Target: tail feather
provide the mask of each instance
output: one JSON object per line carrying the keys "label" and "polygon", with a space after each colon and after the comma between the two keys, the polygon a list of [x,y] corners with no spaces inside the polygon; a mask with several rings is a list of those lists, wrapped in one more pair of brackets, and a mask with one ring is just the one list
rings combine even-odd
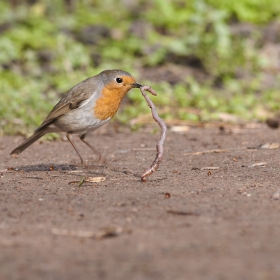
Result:
{"label": "tail feather", "polygon": [[43,131],[39,131],[37,132],[36,132],[32,135],[20,145],[11,152],[10,155],[15,154],[20,154],[22,152],[32,144],[46,134],[47,133]]}

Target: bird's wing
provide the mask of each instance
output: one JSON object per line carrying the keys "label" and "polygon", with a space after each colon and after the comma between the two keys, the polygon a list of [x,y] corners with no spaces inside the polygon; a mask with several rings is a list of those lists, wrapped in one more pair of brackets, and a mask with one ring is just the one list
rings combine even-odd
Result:
{"label": "bird's wing", "polygon": [[96,90],[96,86],[94,86],[94,84],[85,83],[85,82],[90,79],[87,79],[74,87],[68,91],[64,97],[62,97],[60,101],[59,101],[48,115],[44,121],[35,131],[36,132],[37,132],[43,129],[53,123],[56,119],[72,110],[76,109],[86,104],[88,99],[90,98],[92,94],[97,94]]}

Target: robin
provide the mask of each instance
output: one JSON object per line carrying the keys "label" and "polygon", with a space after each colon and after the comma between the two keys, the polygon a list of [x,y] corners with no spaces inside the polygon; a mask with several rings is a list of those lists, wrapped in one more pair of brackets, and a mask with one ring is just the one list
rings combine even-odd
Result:
{"label": "robin", "polygon": [[133,88],[139,88],[143,85],[137,83],[132,75],[122,70],[105,70],[97,75],[86,79],[69,90],[53,108],[44,121],[29,138],[11,152],[10,154],[19,154],[47,133],[62,132],[66,132],[67,139],[71,144],[80,158],[82,166],[84,161],[72,139],[72,134],[78,134],[80,139],[93,151],[96,152],[93,146],[88,143],[85,139],[86,135],[107,123],[116,113],[124,96]]}

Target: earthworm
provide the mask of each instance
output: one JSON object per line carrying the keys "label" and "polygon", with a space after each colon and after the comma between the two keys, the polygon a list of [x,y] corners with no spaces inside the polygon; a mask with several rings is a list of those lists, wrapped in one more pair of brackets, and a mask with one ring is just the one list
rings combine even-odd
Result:
{"label": "earthworm", "polygon": [[161,129],[161,135],[156,147],[157,148],[157,152],[156,157],[151,166],[145,171],[141,177],[141,182],[146,182],[146,178],[152,174],[158,168],[163,156],[163,150],[164,152],[163,145],[165,140],[167,128],[165,123],[164,122],[159,116],[153,103],[150,99],[145,92],[146,91],[150,92],[154,96],[158,95],[156,93],[150,86],[145,85],[140,88],[141,92],[148,104],[151,109],[152,115],[154,119],[159,125]]}

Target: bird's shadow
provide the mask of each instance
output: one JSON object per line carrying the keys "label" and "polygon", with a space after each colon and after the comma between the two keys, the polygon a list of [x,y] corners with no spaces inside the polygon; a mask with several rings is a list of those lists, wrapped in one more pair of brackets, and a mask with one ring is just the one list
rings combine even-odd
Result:
{"label": "bird's shadow", "polygon": [[102,161],[94,159],[87,159],[83,165],[78,160],[74,160],[72,161],[68,164],[57,164],[53,163],[43,164],[29,165],[17,166],[12,169],[12,170],[17,171],[32,172],[36,172],[59,171],[71,171],[83,169],[85,171],[89,171],[96,168],[101,167],[106,168],[106,161]]}
{"label": "bird's shadow", "polygon": [[34,172],[38,172],[57,171],[66,171],[77,170],[79,167],[75,165],[71,164],[38,164],[36,165],[32,165],[18,166],[14,168],[15,171]]}
{"label": "bird's shadow", "polygon": [[[70,171],[81,170],[81,169],[85,172],[87,172],[92,173],[90,172],[96,173],[101,176],[105,176],[102,172],[95,170],[90,170],[93,168],[99,167],[107,169],[108,167],[104,166],[96,165],[93,164],[85,166],[73,164],[56,164],[48,163],[50,164],[45,164],[27,165],[14,167],[12,170],[15,171],[28,173],[29,172],[52,172],[56,171],[61,172]],[[140,181],[140,174],[127,170],[122,170],[113,168],[112,170],[113,172],[127,174],[139,179]],[[158,179],[148,178],[147,180],[151,182],[156,182],[161,181],[168,178],[164,178]]]}

